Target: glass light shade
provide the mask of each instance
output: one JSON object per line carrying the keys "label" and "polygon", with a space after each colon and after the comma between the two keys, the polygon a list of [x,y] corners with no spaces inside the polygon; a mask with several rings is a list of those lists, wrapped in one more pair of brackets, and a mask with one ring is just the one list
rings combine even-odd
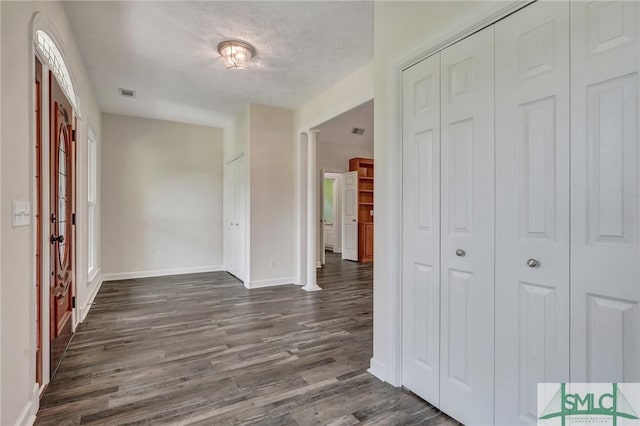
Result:
{"label": "glass light shade", "polygon": [[218,44],[218,51],[223,58],[227,69],[236,68],[246,68],[249,61],[255,54],[255,49],[247,43],[239,41],[226,41]]}

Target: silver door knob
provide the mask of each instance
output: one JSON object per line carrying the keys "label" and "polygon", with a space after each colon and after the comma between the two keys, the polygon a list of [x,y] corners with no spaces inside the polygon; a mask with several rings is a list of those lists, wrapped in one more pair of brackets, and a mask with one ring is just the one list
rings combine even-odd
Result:
{"label": "silver door knob", "polygon": [[457,249],[455,253],[456,253],[456,255],[460,257],[464,257],[466,254],[466,252],[465,251],[461,249]]}
{"label": "silver door knob", "polygon": [[540,264],[539,261],[538,261],[534,259],[528,259],[527,261],[527,265],[532,268],[536,268],[539,267]]}

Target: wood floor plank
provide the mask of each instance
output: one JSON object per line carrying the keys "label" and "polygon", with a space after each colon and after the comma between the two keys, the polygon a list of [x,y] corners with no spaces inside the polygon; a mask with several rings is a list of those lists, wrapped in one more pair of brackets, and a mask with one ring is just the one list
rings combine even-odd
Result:
{"label": "wood floor plank", "polygon": [[341,261],[339,256],[327,252],[327,265],[318,272],[318,282],[324,291],[308,293],[293,285],[247,290],[232,276],[222,272],[117,281],[104,283],[85,322],[81,324],[63,359],[58,372],[42,398],[35,425],[121,425],[158,424],[181,425],[350,425],[359,424],[392,425],[404,424],[457,425],[455,421],[410,393],[381,382],[366,371],[372,354],[372,265]]}

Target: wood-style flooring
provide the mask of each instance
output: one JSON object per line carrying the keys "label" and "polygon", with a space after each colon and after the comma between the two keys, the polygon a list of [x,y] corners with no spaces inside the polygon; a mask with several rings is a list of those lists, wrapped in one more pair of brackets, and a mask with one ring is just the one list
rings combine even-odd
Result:
{"label": "wood-style flooring", "polygon": [[327,253],[327,266],[319,271],[318,280],[324,291],[308,293],[293,285],[247,290],[231,275],[221,272],[108,282],[104,283],[85,322],[80,326],[65,355],[58,371],[42,398],[36,425],[128,424],[217,425],[245,424],[268,425],[351,425],[356,424],[399,425],[452,425],[458,423],[410,393],[382,382],[366,372],[372,353],[372,265],[341,261],[339,256]]}

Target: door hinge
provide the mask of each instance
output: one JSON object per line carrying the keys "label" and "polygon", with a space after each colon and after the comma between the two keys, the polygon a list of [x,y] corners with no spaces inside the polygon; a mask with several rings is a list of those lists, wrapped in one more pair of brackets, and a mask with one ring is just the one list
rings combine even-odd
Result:
{"label": "door hinge", "polygon": [[72,213],[71,222],[72,220],[72,225],[74,225],[75,227],[76,223],[76,213]]}
{"label": "door hinge", "polygon": [[72,298],[72,308],[76,308],[76,298],[74,295]]}
{"label": "door hinge", "polygon": [[56,219],[56,217],[54,213],[53,212],[50,216],[50,221],[51,223],[55,223]]}
{"label": "door hinge", "polygon": [[78,130],[74,129],[72,131],[72,141],[77,141],[76,136],[77,138],[77,131]]}

